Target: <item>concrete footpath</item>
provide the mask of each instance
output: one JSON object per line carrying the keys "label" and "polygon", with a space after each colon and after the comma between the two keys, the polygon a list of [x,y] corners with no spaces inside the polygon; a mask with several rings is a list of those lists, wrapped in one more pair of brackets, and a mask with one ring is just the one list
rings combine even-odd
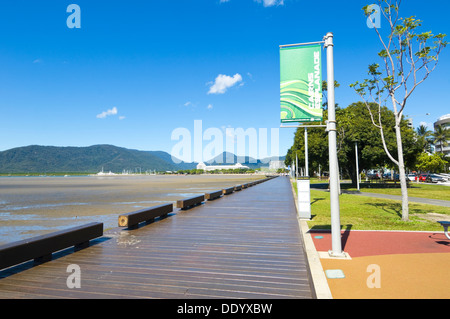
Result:
{"label": "concrete footpath", "polygon": [[[348,191],[343,189],[342,192],[343,193],[362,196],[379,198],[384,199],[397,200],[401,200],[401,195],[394,195],[374,193],[366,192],[352,191]],[[450,200],[445,200],[433,199],[414,197],[408,196],[409,202],[427,204],[441,206],[446,207],[450,207]],[[311,189],[328,192],[330,191],[326,188],[327,184],[311,184]],[[450,192],[450,185],[449,187],[449,194]]]}
{"label": "concrete footpath", "polygon": [[[409,202],[419,203],[433,205],[441,206],[446,207],[450,207],[450,201],[446,200],[431,199],[414,197],[408,197]],[[395,195],[381,194],[373,193],[362,192],[358,193],[353,193],[351,194],[363,196],[380,198],[384,199],[401,200],[401,196]],[[449,187],[449,191],[450,193],[450,189]]]}

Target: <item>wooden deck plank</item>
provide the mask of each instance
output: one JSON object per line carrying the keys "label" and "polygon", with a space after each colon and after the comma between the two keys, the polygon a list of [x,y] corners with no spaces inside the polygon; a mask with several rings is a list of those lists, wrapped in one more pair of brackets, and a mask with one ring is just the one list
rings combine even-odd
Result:
{"label": "wooden deck plank", "polygon": [[[219,283],[224,285],[240,287],[267,287],[291,290],[302,289],[308,285],[307,279],[303,278],[295,280],[287,279],[284,280],[263,278],[257,281],[246,278],[228,275],[223,275],[200,273],[189,273],[183,272],[171,273],[163,270],[149,271],[128,271],[125,269],[106,270],[103,266],[99,268],[89,269],[89,273],[86,277],[85,285],[92,285],[93,280],[107,279],[111,281],[128,282],[132,282],[136,281],[152,283],[170,283],[174,286],[179,285],[184,286],[189,284],[207,286]],[[60,285],[62,281],[66,278],[66,274],[54,272],[52,274],[48,273],[42,275],[48,285],[56,284]],[[25,274],[16,278],[12,284],[16,284],[26,281],[35,281],[36,277],[31,274]]]}
{"label": "wooden deck plank", "polygon": [[[168,217],[133,230],[116,228],[105,233],[102,241],[81,251],[64,253],[50,262],[34,267],[27,265],[19,266],[0,272],[0,298],[169,298],[313,298],[311,288],[291,190],[288,179],[280,177],[216,200],[207,202],[188,211],[176,211]],[[81,288],[69,289],[66,285],[67,274],[66,269],[69,264],[78,264],[81,270]]]}
{"label": "wooden deck plank", "polygon": [[[295,297],[300,289],[308,289],[307,285],[293,285],[286,287],[275,285],[270,286],[266,285],[249,285],[224,283],[221,281],[191,281],[181,280],[171,281],[166,279],[154,278],[150,276],[132,277],[133,276],[126,277],[122,276],[112,276],[97,278],[88,278],[83,286],[83,290],[92,293],[101,293],[106,288],[110,290],[116,288],[125,290],[129,289],[135,291],[139,295],[144,295],[148,289],[154,293],[158,291],[168,293],[183,294],[190,289],[194,289],[206,296],[208,291],[213,291],[217,293],[233,291],[238,292],[249,293],[281,295],[289,297]],[[61,290],[67,289],[56,282],[50,284],[44,285],[40,282],[33,281],[33,278],[24,278],[21,280],[16,280],[13,286],[48,288],[46,289]],[[107,283],[103,284],[105,279],[107,279]],[[98,286],[101,285],[100,292]],[[64,278],[55,278],[59,280]]]}
{"label": "wooden deck plank", "polygon": [[[166,286],[171,289],[178,288],[184,290],[191,288],[199,289],[205,292],[209,290],[222,291],[240,291],[254,293],[259,293],[263,291],[267,294],[269,293],[294,297],[298,294],[298,290],[309,290],[308,282],[300,282],[295,284],[287,282],[281,284],[278,282],[261,282],[249,280],[224,280],[220,278],[212,277],[208,278],[181,276],[177,277],[171,276],[161,276],[161,274],[152,272],[138,276],[134,273],[121,272],[117,273],[112,273],[105,275],[103,274],[86,278],[83,285],[83,289],[91,292],[100,285],[104,287],[113,287],[119,285],[125,287],[126,285],[137,288],[140,284],[142,290],[149,289],[153,291],[156,289],[162,289]],[[66,277],[56,276],[51,279],[47,278],[47,283],[46,288],[51,288],[59,290],[64,289],[60,283]],[[14,285],[29,286],[28,282],[36,281],[34,277],[27,275],[15,281]]]}
{"label": "wooden deck plank", "polygon": [[[305,261],[293,259],[288,261],[274,261],[269,257],[254,259],[252,255],[247,258],[241,256],[243,255],[235,255],[225,254],[221,256],[217,256],[213,257],[209,256],[198,256],[194,254],[188,258],[184,255],[179,255],[181,254],[166,256],[162,253],[155,256],[141,257],[139,258],[134,255],[123,255],[135,261],[133,265],[138,266],[142,265],[144,267],[151,264],[153,267],[157,265],[179,265],[194,266],[200,264],[204,264],[203,268],[212,268],[220,263],[220,267],[226,267],[229,269],[243,269],[247,268],[252,269],[256,267],[263,269],[272,270],[276,272],[281,266],[286,270],[297,271],[299,265],[304,265]],[[110,255],[101,257],[95,255],[88,257],[80,257],[73,261],[75,262],[82,263],[88,266],[112,264],[117,266],[124,265],[124,266],[129,265],[129,261],[117,256]],[[92,258],[96,258],[97,262],[91,262]]]}

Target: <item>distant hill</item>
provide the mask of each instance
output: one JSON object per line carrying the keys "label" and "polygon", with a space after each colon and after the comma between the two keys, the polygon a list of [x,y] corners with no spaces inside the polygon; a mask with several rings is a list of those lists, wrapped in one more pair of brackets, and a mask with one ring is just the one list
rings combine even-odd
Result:
{"label": "distant hill", "polygon": [[[87,172],[95,173],[103,170],[106,172],[139,171],[144,172],[149,170],[164,171],[173,171],[191,169],[196,168],[197,163],[174,163],[170,154],[162,151],[143,151],[124,148],[111,145],[95,145],[87,147],[61,147],[32,145],[30,146],[20,147],[0,152],[0,173],[32,173]],[[251,168],[256,168],[269,165],[258,160],[250,159],[247,157],[244,159],[229,153],[229,158],[225,152],[221,155],[222,161],[220,161],[220,156],[215,158],[212,162],[219,163],[229,163],[227,159],[233,158],[234,164],[238,162]],[[279,159],[284,160],[284,157]]]}
{"label": "distant hill", "polygon": [[141,151],[123,148],[111,145],[97,145],[86,147],[66,147],[44,146],[33,145],[29,146],[16,148],[0,152],[0,173],[4,173],[69,172],[98,172],[103,169],[104,171],[121,172],[124,170],[134,171],[140,169],[143,173],[147,170],[152,170],[161,171],[178,169],[176,164],[166,159],[171,157],[168,153],[161,152]]}

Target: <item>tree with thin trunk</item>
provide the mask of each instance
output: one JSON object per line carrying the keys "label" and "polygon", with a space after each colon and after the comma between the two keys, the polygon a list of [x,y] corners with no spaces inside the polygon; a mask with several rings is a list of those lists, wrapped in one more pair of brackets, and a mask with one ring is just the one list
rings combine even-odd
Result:
{"label": "tree with thin trunk", "polygon": [[[418,86],[425,81],[438,64],[441,51],[446,45],[445,34],[432,35],[431,31],[418,33],[422,22],[414,17],[404,18],[399,18],[399,9],[401,1],[381,0],[377,4],[380,12],[376,12],[377,7],[371,5],[363,8],[365,14],[372,24],[380,42],[382,49],[378,54],[382,61],[382,68],[376,63],[370,65],[368,69],[369,79],[365,79],[362,83],[356,82],[351,85],[366,104],[372,120],[372,124],[380,130],[382,143],[385,151],[390,160],[398,167],[402,198],[402,221],[409,221],[409,213],[408,196],[402,140],[400,125],[407,101]],[[388,100],[395,115],[394,128],[396,135],[397,153],[395,157],[387,147],[384,137],[385,127],[379,112]],[[388,34],[385,38],[372,19],[374,12],[382,15],[388,23]],[[375,102],[379,106],[375,111],[369,107],[369,102]]]}

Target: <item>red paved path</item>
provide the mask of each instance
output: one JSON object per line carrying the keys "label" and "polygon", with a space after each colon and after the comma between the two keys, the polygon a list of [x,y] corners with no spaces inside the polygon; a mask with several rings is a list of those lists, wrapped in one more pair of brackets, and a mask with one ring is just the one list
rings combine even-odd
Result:
{"label": "red paved path", "polygon": [[[343,271],[345,278],[339,279],[327,279],[333,298],[338,299],[450,299],[450,288],[448,284],[450,279],[450,241],[445,236],[443,232],[411,232],[389,231],[343,231],[342,236],[343,251],[350,255],[351,259],[320,259],[324,271],[338,269]],[[331,249],[331,232],[322,232],[312,231],[311,234],[317,251],[327,251]],[[379,266],[379,277],[380,287],[369,287],[368,282],[373,273],[370,269],[371,264]],[[323,236],[322,240],[315,237]]]}
{"label": "red paved path", "polygon": [[[350,254],[351,257],[372,256],[376,255],[395,254],[437,253],[450,253],[450,242],[442,232],[413,232],[391,231],[342,231],[342,246],[344,251]],[[313,239],[317,251],[328,251],[331,247],[331,233],[326,231],[322,232],[316,231],[311,231],[311,235]],[[323,236],[323,239],[317,239],[316,236]]]}

